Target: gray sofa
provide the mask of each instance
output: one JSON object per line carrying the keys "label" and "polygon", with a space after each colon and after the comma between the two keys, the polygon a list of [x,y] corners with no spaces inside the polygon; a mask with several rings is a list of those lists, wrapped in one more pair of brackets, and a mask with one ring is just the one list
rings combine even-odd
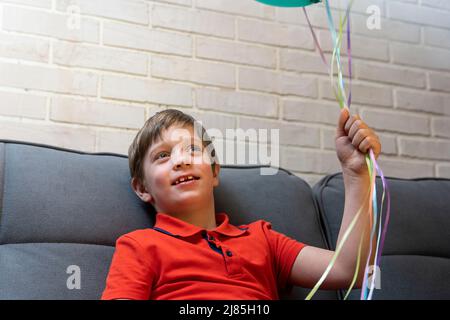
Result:
{"label": "gray sofa", "polygon": [[[153,225],[154,209],[140,201],[130,188],[128,162],[125,156],[103,153],[91,154],[47,146],[21,142],[0,140],[0,299],[98,299],[102,293],[117,237],[136,229],[147,228]],[[450,180],[431,178],[408,180],[388,177],[391,193],[391,220],[381,264],[381,290],[375,290],[374,299],[450,299]],[[341,174],[328,175],[312,188],[305,182],[282,168],[273,176],[260,176],[260,167],[222,166],[220,186],[215,190],[216,210],[228,212],[232,224],[242,224],[261,219],[272,222],[274,229],[308,244],[324,248],[334,248],[344,204],[344,192]],[[310,289],[295,287],[292,291],[282,293],[282,299],[304,299]],[[314,299],[342,299],[342,291],[319,291]],[[80,281],[78,287],[68,284],[76,273],[73,268],[78,268]],[[356,289],[350,298],[357,299],[360,292]]]}

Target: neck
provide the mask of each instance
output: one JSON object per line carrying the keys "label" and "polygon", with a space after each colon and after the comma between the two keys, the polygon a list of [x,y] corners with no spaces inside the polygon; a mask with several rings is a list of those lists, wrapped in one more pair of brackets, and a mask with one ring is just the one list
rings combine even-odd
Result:
{"label": "neck", "polygon": [[188,208],[174,212],[170,210],[170,215],[193,225],[210,230],[217,228],[216,221],[215,212],[214,201],[212,201],[206,206],[197,207],[190,205]]}

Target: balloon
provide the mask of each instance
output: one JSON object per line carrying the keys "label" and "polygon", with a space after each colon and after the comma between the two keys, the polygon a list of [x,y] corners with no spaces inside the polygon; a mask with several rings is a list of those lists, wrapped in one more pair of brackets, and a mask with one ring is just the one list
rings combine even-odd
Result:
{"label": "balloon", "polygon": [[273,6],[284,7],[304,7],[313,4],[321,2],[321,0],[255,0],[258,1],[258,2]]}

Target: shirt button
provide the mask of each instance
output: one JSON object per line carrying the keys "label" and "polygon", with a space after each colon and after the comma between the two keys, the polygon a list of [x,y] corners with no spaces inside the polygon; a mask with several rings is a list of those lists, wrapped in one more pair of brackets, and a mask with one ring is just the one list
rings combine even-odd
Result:
{"label": "shirt button", "polygon": [[227,250],[226,253],[228,257],[232,257],[233,254],[232,253],[230,250]]}

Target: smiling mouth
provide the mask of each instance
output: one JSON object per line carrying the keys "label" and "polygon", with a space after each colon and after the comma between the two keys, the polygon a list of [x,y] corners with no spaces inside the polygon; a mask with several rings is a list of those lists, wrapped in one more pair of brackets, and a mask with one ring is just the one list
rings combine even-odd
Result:
{"label": "smiling mouth", "polygon": [[185,176],[177,179],[176,181],[171,184],[173,185],[177,185],[191,183],[195,181],[200,179],[201,178],[191,175],[187,176]]}

